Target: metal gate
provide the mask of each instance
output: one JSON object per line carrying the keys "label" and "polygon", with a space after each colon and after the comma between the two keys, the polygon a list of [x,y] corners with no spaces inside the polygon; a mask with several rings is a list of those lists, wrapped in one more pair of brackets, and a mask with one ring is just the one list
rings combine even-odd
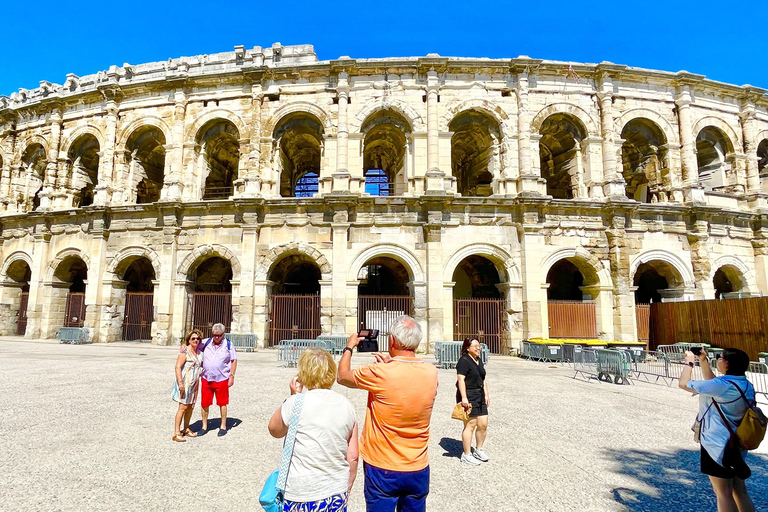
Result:
{"label": "metal gate", "polygon": [[225,331],[229,332],[231,328],[232,310],[232,297],[231,292],[193,292],[190,296],[189,311],[191,311],[191,317],[188,317],[187,326],[184,336],[192,329],[197,329],[201,331],[205,337],[210,337],[212,333],[211,328],[216,323],[222,323],[225,327]]}
{"label": "metal gate", "polygon": [[277,346],[282,340],[299,339],[314,339],[321,334],[320,317],[320,295],[287,295],[275,294],[270,297],[270,313],[269,346]]}
{"label": "metal gate", "polygon": [[29,297],[29,292],[22,292],[20,298],[19,308],[18,312],[17,331],[17,335],[24,335],[26,331],[28,320],[27,312]]}
{"label": "metal gate", "polygon": [[393,320],[401,315],[413,315],[413,298],[410,296],[358,296],[358,329],[375,329],[379,330],[378,344],[379,350],[384,351],[388,350],[388,345],[389,341],[388,330]]}
{"label": "metal gate", "polygon": [[123,321],[122,339],[126,341],[135,340],[151,340],[152,336],[151,331],[151,325],[154,317],[153,302],[153,292],[127,292],[125,299],[125,313]]}
{"label": "metal gate", "polygon": [[85,292],[69,292],[66,301],[66,309],[64,327],[83,327],[86,312],[85,297]]}
{"label": "metal gate", "polygon": [[568,301],[548,301],[549,338],[598,338],[596,319],[596,304],[592,302]]}
{"label": "metal gate", "polygon": [[506,313],[505,301],[497,299],[480,299],[454,299],[454,312],[455,340],[461,340],[470,336],[477,336],[479,341],[487,345],[491,353],[498,354],[502,351],[502,333],[504,329]]}
{"label": "metal gate", "polygon": [[648,343],[650,336],[650,304],[636,304],[636,312],[637,334],[638,341]]}

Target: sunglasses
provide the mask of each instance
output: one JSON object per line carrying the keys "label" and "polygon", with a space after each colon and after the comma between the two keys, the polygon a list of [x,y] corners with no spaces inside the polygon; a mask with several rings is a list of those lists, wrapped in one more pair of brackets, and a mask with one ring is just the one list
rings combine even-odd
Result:
{"label": "sunglasses", "polygon": [[724,356],[720,353],[717,353],[715,356],[716,361],[718,359],[724,358],[722,357]]}
{"label": "sunglasses", "polygon": [[191,340],[200,340],[200,337],[196,336],[194,336],[189,338],[191,342]]}

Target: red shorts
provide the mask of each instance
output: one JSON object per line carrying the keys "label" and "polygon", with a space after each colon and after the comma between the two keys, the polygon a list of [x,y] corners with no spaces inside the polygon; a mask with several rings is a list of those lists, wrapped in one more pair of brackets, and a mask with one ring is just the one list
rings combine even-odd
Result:
{"label": "red shorts", "polygon": [[213,402],[214,396],[215,394],[217,406],[223,406],[228,405],[229,399],[229,390],[228,379],[220,382],[210,382],[201,378],[201,408],[208,408]]}

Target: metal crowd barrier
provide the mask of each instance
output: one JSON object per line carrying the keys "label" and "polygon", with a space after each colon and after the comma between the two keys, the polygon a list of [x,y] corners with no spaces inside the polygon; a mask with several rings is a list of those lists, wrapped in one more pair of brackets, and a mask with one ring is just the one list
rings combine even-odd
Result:
{"label": "metal crowd barrier", "polygon": [[590,349],[585,349],[580,346],[574,346],[572,363],[575,371],[574,378],[579,375],[588,379],[597,379],[599,371],[598,368],[597,357],[594,350]]}
{"label": "metal crowd barrier", "polygon": [[251,352],[255,350],[257,337],[256,334],[238,334],[228,333],[224,336],[235,346],[236,350],[242,350],[246,352]]}
{"label": "metal crowd barrier", "polygon": [[291,340],[284,340],[277,346],[278,352],[278,361],[282,362],[283,366],[290,367],[296,367],[300,356],[303,351],[309,348],[320,348],[328,350],[328,345],[325,340],[305,339],[293,339]]}
{"label": "metal crowd barrier", "polygon": [[522,341],[522,355],[530,359],[541,362],[563,362],[564,360],[563,345],[547,345]]}
{"label": "metal crowd barrier", "polygon": [[[444,342],[435,342],[435,356],[437,361],[437,365],[445,369],[450,369],[455,367],[461,355],[462,341],[448,341]],[[485,343],[481,343],[481,353],[480,357],[482,364],[487,366],[490,352],[488,347]]]}
{"label": "metal crowd barrier", "polygon": [[326,342],[327,348],[332,354],[336,355],[340,355],[343,351],[346,346],[349,336],[344,334],[325,334],[317,337],[317,340],[320,340]]}
{"label": "metal crowd barrier", "polygon": [[82,344],[91,343],[90,333],[88,328],[80,327],[61,327],[57,333],[57,340],[63,344]]}
{"label": "metal crowd barrier", "polygon": [[628,351],[622,350],[600,349],[595,349],[598,367],[598,380],[620,384],[630,384],[629,376],[631,357]]}

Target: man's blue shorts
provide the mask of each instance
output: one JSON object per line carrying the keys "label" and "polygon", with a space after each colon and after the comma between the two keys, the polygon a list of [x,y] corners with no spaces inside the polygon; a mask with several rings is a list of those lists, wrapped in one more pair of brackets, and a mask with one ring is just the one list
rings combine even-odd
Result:
{"label": "man's blue shorts", "polygon": [[430,473],[429,466],[422,470],[411,472],[400,472],[381,469],[370,465],[364,462],[364,491],[367,512],[391,512],[395,510],[399,512],[426,512],[426,498],[428,494]]}

